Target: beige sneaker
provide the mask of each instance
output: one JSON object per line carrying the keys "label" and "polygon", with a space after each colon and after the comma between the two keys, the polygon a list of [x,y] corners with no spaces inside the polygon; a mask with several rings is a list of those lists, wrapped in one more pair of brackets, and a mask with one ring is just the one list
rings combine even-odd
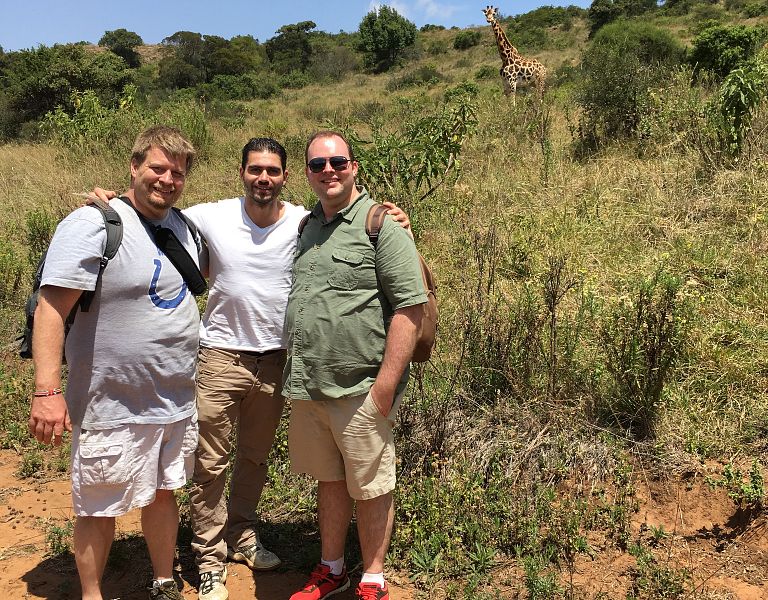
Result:
{"label": "beige sneaker", "polygon": [[229,560],[246,564],[251,570],[270,570],[276,568],[282,561],[273,553],[264,547],[257,536],[255,543],[235,549],[229,548],[227,554]]}
{"label": "beige sneaker", "polygon": [[225,585],[227,577],[227,571],[225,566],[224,569],[219,571],[213,571],[205,572],[200,574],[200,582],[198,590],[198,596],[199,600],[227,600],[229,596]]}

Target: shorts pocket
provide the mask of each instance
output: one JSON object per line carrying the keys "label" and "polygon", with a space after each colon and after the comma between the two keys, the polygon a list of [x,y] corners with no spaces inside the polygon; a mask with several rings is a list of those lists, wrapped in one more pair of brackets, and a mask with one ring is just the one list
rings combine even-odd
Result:
{"label": "shorts pocket", "polygon": [[101,443],[91,443],[81,444],[79,448],[80,468],[81,480],[83,485],[115,485],[122,484],[128,481],[128,474],[126,449],[124,444],[117,442],[105,442]]}
{"label": "shorts pocket", "polygon": [[223,353],[213,349],[202,348],[198,355],[197,377],[198,383],[203,379],[213,379],[219,377],[229,369],[235,363],[235,358],[228,354]]}

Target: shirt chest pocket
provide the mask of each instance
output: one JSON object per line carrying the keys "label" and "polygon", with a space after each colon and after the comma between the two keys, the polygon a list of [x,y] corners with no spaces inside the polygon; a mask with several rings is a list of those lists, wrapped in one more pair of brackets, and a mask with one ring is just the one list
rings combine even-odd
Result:
{"label": "shirt chest pocket", "polygon": [[358,252],[352,251],[337,250],[332,253],[332,259],[333,263],[329,277],[328,282],[331,287],[342,290],[352,290],[357,288],[360,279],[362,275],[362,266],[364,259],[364,255]]}

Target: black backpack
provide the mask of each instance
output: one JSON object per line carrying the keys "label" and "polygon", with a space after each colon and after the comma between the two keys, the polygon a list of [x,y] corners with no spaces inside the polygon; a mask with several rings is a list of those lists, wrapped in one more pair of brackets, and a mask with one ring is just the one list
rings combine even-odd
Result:
{"label": "black backpack", "polygon": [[[118,213],[105,202],[98,200],[88,205],[100,211],[103,217],[107,236],[107,240],[97,276],[97,286],[104,269],[108,263],[115,255],[122,241],[123,231],[123,226],[121,218]],[[23,358],[32,359],[32,336],[34,324],[34,316],[39,300],[39,291],[47,253],[47,249],[43,254],[38,264],[33,282],[32,291],[28,297],[25,306],[25,315],[26,319],[24,331],[19,337],[19,355]],[[94,297],[94,291],[84,291],[66,321],[65,329],[67,332],[73,321],[78,309],[87,312]]]}
{"label": "black backpack", "polygon": [[[96,281],[96,287],[108,262],[116,255],[122,241],[123,233],[123,224],[120,215],[108,204],[100,200],[90,200],[87,205],[99,210],[103,216],[107,238]],[[16,339],[19,343],[19,354],[22,358],[29,359],[33,358],[32,349],[32,339],[34,323],[34,316],[39,300],[39,291],[47,253],[47,249],[38,263],[31,292],[25,304],[25,327],[23,333]],[[174,264],[188,283],[193,294],[198,295],[204,292],[206,288],[204,279],[194,264],[190,265],[184,264],[181,269],[174,261]],[[78,310],[88,312],[96,290],[87,290],[82,293],[78,302],[69,315],[65,324],[65,336],[74,320]],[[197,229],[193,223],[185,217],[177,207],[172,208],[187,225],[200,251],[201,245]],[[157,239],[157,229],[165,230],[157,227],[151,230]]]}

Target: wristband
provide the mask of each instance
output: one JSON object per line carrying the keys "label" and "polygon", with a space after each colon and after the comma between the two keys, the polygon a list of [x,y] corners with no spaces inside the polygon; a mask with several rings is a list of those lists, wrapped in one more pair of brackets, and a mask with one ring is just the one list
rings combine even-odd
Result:
{"label": "wristband", "polygon": [[53,389],[41,390],[36,390],[33,395],[35,397],[47,397],[52,396],[59,395],[63,393],[61,388],[51,388]]}

